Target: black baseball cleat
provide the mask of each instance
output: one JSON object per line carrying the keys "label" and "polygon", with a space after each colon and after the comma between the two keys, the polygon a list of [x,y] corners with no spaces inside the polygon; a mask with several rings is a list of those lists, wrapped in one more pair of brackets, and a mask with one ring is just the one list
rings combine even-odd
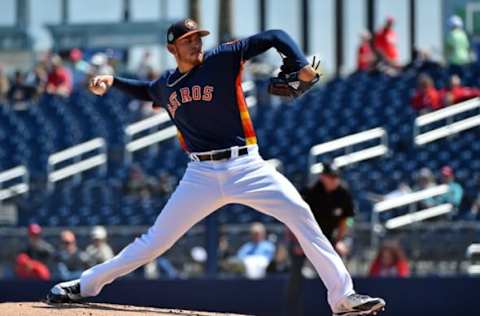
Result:
{"label": "black baseball cleat", "polygon": [[380,312],[384,310],[386,304],[384,300],[380,298],[374,298],[364,295],[355,294],[351,294],[340,301],[335,307],[334,311],[333,316],[348,316],[371,315],[375,315]]}
{"label": "black baseball cleat", "polygon": [[47,303],[52,304],[70,303],[74,303],[78,302],[83,298],[80,294],[80,279],[59,283],[52,287],[46,297]]}

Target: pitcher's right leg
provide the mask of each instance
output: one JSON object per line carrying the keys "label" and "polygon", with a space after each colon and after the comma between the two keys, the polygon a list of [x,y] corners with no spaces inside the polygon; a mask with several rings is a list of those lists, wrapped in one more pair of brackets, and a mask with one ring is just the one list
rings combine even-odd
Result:
{"label": "pitcher's right leg", "polygon": [[[83,272],[80,279],[80,291],[81,297],[96,296],[104,286],[112,282],[117,278],[126,274],[151,261],[166,251],[189,229],[195,224],[223,205],[222,196],[215,174],[208,173],[189,167],[180,183],[148,232],[136,239],[113,258],[101,264],[95,266]],[[63,294],[62,283],[51,289],[50,295],[55,290]]]}

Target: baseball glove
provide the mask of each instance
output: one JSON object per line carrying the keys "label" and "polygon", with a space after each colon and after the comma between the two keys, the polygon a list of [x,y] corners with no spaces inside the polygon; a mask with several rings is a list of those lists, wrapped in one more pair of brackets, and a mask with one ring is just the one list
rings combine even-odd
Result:
{"label": "baseball glove", "polygon": [[[299,70],[295,71],[295,65],[291,61],[286,58],[283,59],[283,64],[280,69],[282,69],[277,76],[270,79],[270,82],[268,88],[268,92],[273,95],[288,97],[298,97],[303,94],[319,81],[320,76],[318,73],[313,80],[309,82],[303,81],[298,78]],[[312,66],[316,71],[320,63],[320,59],[315,66],[315,56],[313,59]]]}

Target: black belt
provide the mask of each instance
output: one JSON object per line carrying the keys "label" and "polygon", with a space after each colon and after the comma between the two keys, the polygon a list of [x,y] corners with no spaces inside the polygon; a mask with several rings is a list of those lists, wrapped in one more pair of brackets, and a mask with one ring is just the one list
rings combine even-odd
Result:
{"label": "black belt", "polygon": [[[232,157],[232,151],[231,149],[228,149],[217,152],[216,152],[209,154],[195,154],[195,157],[200,161],[216,161],[220,160],[229,159]],[[248,148],[244,147],[245,148],[240,148],[238,151],[238,156],[247,155],[248,153]]]}

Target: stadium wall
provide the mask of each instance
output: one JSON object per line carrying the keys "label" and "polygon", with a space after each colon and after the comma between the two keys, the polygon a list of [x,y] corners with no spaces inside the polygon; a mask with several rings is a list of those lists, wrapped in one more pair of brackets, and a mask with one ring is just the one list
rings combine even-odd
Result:
{"label": "stadium wall", "polygon": [[[118,281],[106,287],[102,293],[94,301],[101,302],[168,308],[226,312],[246,313],[251,315],[274,316],[283,316],[286,278],[280,277],[261,280],[229,279],[173,280],[151,281],[128,279]],[[480,288],[480,278],[421,278],[399,279],[378,279],[360,278],[355,280],[356,287],[359,292],[382,296],[387,300],[387,315],[394,316],[434,315],[439,316],[464,315],[477,315],[480,308],[478,292]],[[0,281],[0,302],[22,301],[37,301],[42,299],[49,288],[53,283],[11,280],[13,281]],[[304,282],[305,315],[331,315],[325,299],[325,290],[318,278]]]}

